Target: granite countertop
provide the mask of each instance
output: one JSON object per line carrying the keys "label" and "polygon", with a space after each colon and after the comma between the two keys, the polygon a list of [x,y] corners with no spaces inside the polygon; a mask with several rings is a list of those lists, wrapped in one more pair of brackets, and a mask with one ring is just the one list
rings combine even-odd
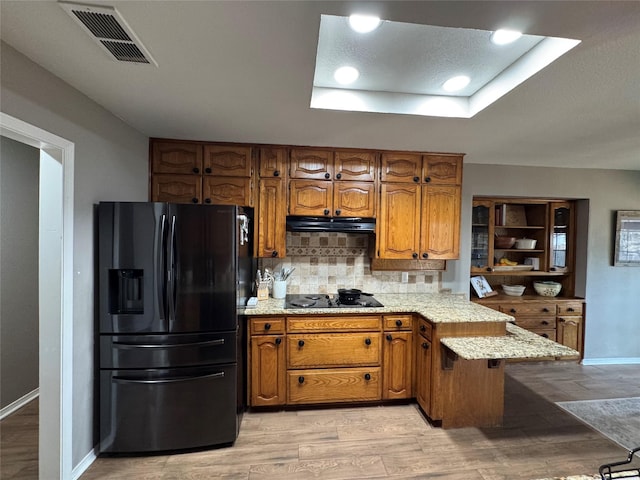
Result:
{"label": "granite countertop", "polygon": [[507,322],[507,332],[506,336],[466,337],[446,337],[440,339],[441,344],[446,346],[460,357],[467,360],[492,359],[503,359],[516,358],[520,359],[549,357],[573,359],[580,356],[579,352]]}
{"label": "granite countertop", "polygon": [[484,322],[507,322],[515,320],[510,316],[468,300],[461,295],[451,294],[374,294],[374,297],[382,303],[385,307],[364,308],[360,307],[348,308],[284,309],[284,299],[271,299],[259,301],[257,307],[242,309],[238,312],[242,315],[301,315],[354,314],[417,313],[435,323]]}

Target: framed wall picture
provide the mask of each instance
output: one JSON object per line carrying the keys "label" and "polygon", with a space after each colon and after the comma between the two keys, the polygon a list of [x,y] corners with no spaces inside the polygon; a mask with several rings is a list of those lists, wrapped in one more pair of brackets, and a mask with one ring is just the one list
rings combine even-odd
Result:
{"label": "framed wall picture", "polygon": [[614,266],[640,266],[640,210],[634,211],[618,211],[616,218],[615,246],[614,257]]}
{"label": "framed wall picture", "polygon": [[473,287],[475,292],[479,298],[483,298],[492,296],[497,295],[497,292],[493,291],[491,287],[488,283],[484,276],[471,277],[470,281]]}

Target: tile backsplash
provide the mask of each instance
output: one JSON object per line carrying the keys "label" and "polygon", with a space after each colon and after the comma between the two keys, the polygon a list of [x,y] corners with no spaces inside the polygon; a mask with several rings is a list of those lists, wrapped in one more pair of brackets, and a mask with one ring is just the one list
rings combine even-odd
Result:
{"label": "tile backsplash", "polygon": [[368,253],[369,241],[374,241],[373,237],[365,234],[287,232],[287,258],[259,259],[259,266],[261,270],[268,268],[273,271],[296,267],[288,282],[287,293],[336,293],[338,288],[354,288],[373,293],[436,293],[440,291],[441,280],[440,271],[408,271],[408,283],[401,283],[401,271],[371,271]]}

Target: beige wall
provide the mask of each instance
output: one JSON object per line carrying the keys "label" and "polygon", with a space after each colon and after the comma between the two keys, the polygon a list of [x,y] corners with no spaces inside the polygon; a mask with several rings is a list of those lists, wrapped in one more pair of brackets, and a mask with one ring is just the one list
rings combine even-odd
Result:
{"label": "beige wall", "polygon": [[4,137],[0,137],[0,409],[5,407],[38,388],[38,223],[39,150]]}

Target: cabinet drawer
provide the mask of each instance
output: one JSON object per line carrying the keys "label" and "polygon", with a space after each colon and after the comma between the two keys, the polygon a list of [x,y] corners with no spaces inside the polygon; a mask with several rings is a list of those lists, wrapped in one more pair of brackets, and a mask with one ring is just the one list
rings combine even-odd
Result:
{"label": "cabinet drawer", "polygon": [[556,303],[544,303],[535,303],[527,304],[523,303],[517,304],[503,304],[499,306],[499,310],[504,313],[516,316],[521,315],[535,315],[539,314],[544,315],[556,315]]}
{"label": "cabinet drawer", "polygon": [[381,382],[380,367],[372,367],[368,368],[353,368],[291,371],[287,372],[288,404],[332,403],[344,401],[372,401],[381,399]]}
{"label": "cabinet drawer", "polygon": [[335,334],[295,334],[287,336],[287,364],[289,368],[332,367],[368,365],[379,365],[381,358],[381,333],[337,333]]}
{"label": "cabinet drawer", "polygon": [[375,331],[380,331],[381,327],[381,318],[377,316],[345,317],[298,316],[293,317],[287,317],[287,331],[292,333],[299,332],[319,332],[317,331],[332,332]]}
{"label": "cabinet drawer", "polygon": [[516,322],[517,326],[527,329],[534,329],[538,328],[545,329],[553,329],[555,326],[555,316],[545,316],[525,317],[521,317],[516,317]]}
{"label": "cabinet drawer", "polygon": [[556,341],[556,329],[539,329],[535,328],[537,329],[530,329],[530,331],[553,341]]}
{"label": "cabinet drawer", "polygon": [[558,303],[558,315],[583,315],[583,302],[567,302],[565,303]]}
{"label": "cabinet drawer", "polygon": [[432,338],[432,325],[426,320],[421,318],[419,321],[418,329],[418,333],[423,336],[429,340],[433,339]]}
{"label": "cabinet drawer", "polygon": [[392,315],[394,316],[385,315],[383,318],[383,327],[385,331],[402,330],[411,330],[413,323],[413,317],[410,315]]}
{"label": "cabinet drawer", "polygon": [[282,317],[276,317],[272,318],[250,318],[250,331],[251,335],[278,334],[283,334],[285,330],[285,319]]}

